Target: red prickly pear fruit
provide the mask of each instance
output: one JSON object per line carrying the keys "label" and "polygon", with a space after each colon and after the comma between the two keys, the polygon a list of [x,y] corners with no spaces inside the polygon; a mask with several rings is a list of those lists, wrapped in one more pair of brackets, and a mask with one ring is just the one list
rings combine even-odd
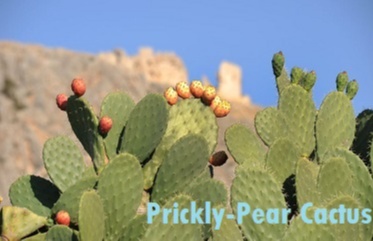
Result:
{"label": "red prickly pear fruit", "polygon": [[222,101],[220,97],[218,96],[216,96],[212,101],[210,105],[211,109],[213,110],[217,109],[216,108],[221,102]]}
{"label": "red prickly pear fruit", "polygon": [[214,110],[214,113],[216,117],[224,117],[228,115],[231,109],[231,106],[229,102],[225,100],[222,100]]}
{"label": "red prickly pear fruit", "polygon": [[178,100],[178,95],[174,88],[173,87],[169,87],[169,89],[168,87],[164,93],[164,96],[169,104],[172,105],[176,104]]}
{"label": "red prickly pear fruit", "polygon": [[178,83],[177,82],[176,89],[177,93],[181,98],[185,99],[190,98],[191,94],[190,89],[187,83],[188,82],[183,81]]}
{"label": "red prickly pear fruit", "polygon": [[58,94],[56,97],[56,103],[59,109],[63,110],[61,111],[66,111],[67,103],[68,99],[67,95],[63,94]]}
{"label": "red prickly pear fruit", "polygon": [[203,102],[207,105],[210,105],[213,100],[216,96],[216,91],[215,87],[211,86],[207,86],[204,91],[202,97]]}
{"label": "red prickly pear fruit", "polygon": [[83,79],[79,78],[75,78],[75,80],[74,78],[71,84],[71,88],[74,93],[77,97],[81,97],[83,94],[84,96],[84,94],[86,90],[86,86]]}
{"label": "red prickly pear fruit", "polygon": [[190,85],[190,91],[195,98],[201,98],[203,94],[205,88],[204,87],[201,81],[195,80],[196,81],[192,81]]}
{"label": "red prickly pear fruit", "polygon": [[70,217],[69,213],[63,210],[62,210],[58,212],[57,213],[55,217],[55,220],[57,224],[68,226],[70,225]]}
{"label": "red prickly pear fruit", "polygon": [[112,127],[113,122],[111,118],[107,116],[104,116],[100,119],[99,124],[99,130],[101,134],[105,135],[109,132]]}
{"label": "red prickly pear fruit", "polygon": [[212,166],[221,166],[226,163],[226,162],[228,158],[227,154],[223,151],[220,151],[215,153],[210,157],[209,162]]}

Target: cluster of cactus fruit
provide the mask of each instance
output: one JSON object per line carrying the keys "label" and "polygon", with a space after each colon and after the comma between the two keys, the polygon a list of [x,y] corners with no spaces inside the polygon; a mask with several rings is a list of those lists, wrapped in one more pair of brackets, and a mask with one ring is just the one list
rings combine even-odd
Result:
{"label": "cluster of cactus fruit", "polygon": [[[300,68],[294,66],[289,77],[284,68],[285,58],[280,51],[274,55],[272,62],[279,98],[278,107],[269,107],[259,111],[255,118],[255,132],[241,124],[235,124],[228,128],[225,134],[226,145],[238,165],[229,195],[223,183],[213,179],[213,166],[223,165],[228,157],[224,151],[215,152],[218,134],[217,117],[224,117],[229,113],[230,103],[216,96],[215,88],[194,80],[189,86],[186,82],[178,83],[175,88],[169,87],[163,95],[149,94],[136,104],[128,95],[122,92],[109,93],[102,102],[100,116],[96,116],[89,104],[83,97],[86,89],[83,79],[74,79],[71,85],[74,95],[69,97],[63,94],[57,96],[56,101],[59,108],[66,112],[73,131],[92,161],[92,165],[86,165],[76,143],[65,135],[49,139],[44,145],[43,154],[44,165],[51,181],[34,175],[26,175],[15,181],[10,188],[9,196],[13,206],[4,206],[1,211],[1,237],[7,241],[78,240],[82,241],[183,240],[227,241],[238,240],[262,241],[323,240],[370,241],[373,235],[373,225],[359,222],[353,224],[305,223],[300,214],[301,207],[308,203],[313,203],[307,214],[310,218],[321,208],[329,209],[343,206],[351,208],[373,208],[373,183],[371,171],[373,120],[373,110],[365,110],[355,118],[351,102],[358,90],[357,81],[349,81],[346,71],[337,75],[336,90],[327,95],[317,111],[312,98],[312,89],[316,82],[315,71],[305,72]],[[288,210],[284,222],[274,224],[264,220],[261,224],[254,222],[251,215],[244,216],[242,222],[224,218],[219,229],[214,229],[211,224],[165,224],[161,216],[157,216],[152,223],[147,222],[145,206],[149,201],[155,202],[166,208],[187,207],[193,200],[202,208],[207,201],[213,207],[231,209],[234,216],[240,216],[237,203],[247,203],[254,209],[268,210],[279,209]]]}

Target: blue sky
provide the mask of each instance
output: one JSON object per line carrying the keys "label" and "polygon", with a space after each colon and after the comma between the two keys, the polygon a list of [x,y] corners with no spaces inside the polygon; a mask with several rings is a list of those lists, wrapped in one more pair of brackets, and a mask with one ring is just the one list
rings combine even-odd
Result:
{"label": "blue sky", "polygon": [[318,107],[327,93],[335,89],[335,76],[344,69],[348,72],[351,79],[357,79],[360,85],[360,91],[353,101],[356,113],[366,108],[373,108],[373,0],[317,0],[253,1],[247,0],[225,1],[190,0],[186,1],[176,0],[96,1],[98,0],[82,1],[71,0],[57,1],[43,0],[35,1],[13,0],[1,0],[0,5],[0,40],[12,40],[25,43],[39,44],[50,47],[62,47],[77,51],[95,53],[121,48],[130,54],[135,54],[141,46],[149,46],[158,51],[172,51],[182,58],[188,70],[190,79],[198,79],[205,75],[214,83],[217,70],[221,61],[226,60],[236,63],[243,68],[243,91],[256,103],[263,106],[276,106],[277,96],[271,66],[272,55],[281,49],[286,56],[286,65],[289,70],[294,66],[316,71],[319,80],[314,88],[314,97]]}

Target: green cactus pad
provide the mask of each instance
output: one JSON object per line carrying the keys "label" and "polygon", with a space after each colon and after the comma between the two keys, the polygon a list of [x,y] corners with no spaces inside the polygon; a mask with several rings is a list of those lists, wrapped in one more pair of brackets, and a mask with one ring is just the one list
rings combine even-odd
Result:
{"label": "green cactus pad", "polygon": [[[173,223],[173,219],[170,214],[167,219],[168,223],[164,223],[163,217],[162,213],[154,217],[151,224],[149,226],[142,241],[167,240],[189,241],[194,240],[201,240],[202,238],[201,226],[200,225],[188,223],[189,224],[177,223]],[[190,209],[191,203],[193,201],[189,196],[185,195],[178,195],[168,200],[166,203],[162,208],[174,209],[174,203],[178,204],[178,210],[186,209]],[[189,219],[188,215],[186,219]]]}
{"label": "green cactus pad", "polygon": [[211,108],[202,103],[199,99],[186,99],[179,102],[171,107],[169,113],[169,119],[167,129],[151,160],[144,167],[145,178],[144,188],[149,189],[153,184],[154,179],[159,167],[173,144],[175,143],[181,138],[188,134],[200,134],[207,140],[209,156],[211,155],[215,149],[217,143],[218,133],[218,127],[216,118]]}
{"label": "green cactus pad", "polygon": [[76,183],[81,177],[86,168],[82,155],[79,149],[73,141],[69,137],[65,136],[60,136],[49,139],[45,142],[43,149],[43,155],[44,165],[47,171],[49,176],[56,186],[63,192],[69,187]]}
{"label": "green cactus pad", "polygon": [[225,141],[228,149],[234,158],[237,163],[242,164],[249,161],[248,165],[260,166],[264,166],[264,163],[266,151],[264,147],[260,141],[257,137],[251,130],[244,126],[240,124],[234,124],[228,128],[225,134]]}
{"label": "green cactus pad", "polygon": [[98,186],[98,193],[103,201],[104,209],[106,215],[105,230],[106,231],[105,240],[119,240],[122,231],[122,227],[126,226],[135,215],[137,210],[140,205],[142,196],[143,178],[140,163],[136,157],[127,153],[123,153],[116,156],[104,169],[99,177]]}
{"label": "green cactus pad", "polygon": [[[250,205],[251,209],[249,215],[243,217],[242,224],[237,221],[246,237],[249,240],[277,240],[284,235],[287,224],[287,214],[285,218],[285,223],[278,224],[277,220],[275,225],[268,223],[269,220],[264,220],[264,222],[260,224],[254,222],[252,216],[254,209],[259,208],[263,210],[274,209],[279,210],[286,209],[286,204],[281,191],[281,186],[270,173],[262,168],[257,167],[239,166],[236,170],[236,176],[233,182],[231,190],[231,205],[236,216],[242,212],[238,210],[238,203],[246,203]],[[281,216],[281,210],[279,216]]]}
{"label": "green cactus pad", "polygon": [[283,68],[281,74],[281,75],[276,78],[276,85],[279,97],[280,96],[282,95],[282,91],[291,84],[290,80],[286,71],[285,68]]}
{"label": "green cactus pad", "polygon": [[[344,159],[347,163],[349,167],[353,174],[353,179],[352,186],[355,196],[359,201],[363,207],[369,208],[373,208],[373,181],[369,172],[367,168],[359,157],[350,151],[343,148],[336,148],[325,153],[322,161],[326,160],[333,157],[339,157]],[[373,228],[370,224],[369,227]]]}
{"label": "green cactus pad", "polygon": [[14,182],[11,186],[9,191],[9,195],[11,203],[15,206],[23,207],[28,209],[38,215],[42,216],[47,217],[51,215],[51,209],[58,199],[59,199],[60,195],[58,188],[53,184],[49,181],[40,177],[31,175],[27,175],[21,177]]}
{"label": "green cactus pad", "polygon": [[316,77],[316,73],[315,71],[311,71],[307,73],[306,73],[302,82],[302,86],[306,91],[310,92],[315,84],[316,83],[317,75]]}
{"label": "green cactus pad", "polygon": [[272,62],[273,74],[274,72],[275,77],[279,77],[281,74],[284,67],[285,61],[285,59],[282,52],[280,50],[279,52],[273,55]]}
{"label": "green cactus pad", "polygon": [[192,197],[193,199],[198,200],[197,203],[200,206],[204,205],[206,202],[210,202],[212,206],[220,205],[227,206],[228,192],[225,186],[221,181],[213,179],[199,179],[199,181],[193,182],[190,186],[185,189],[184,193]]}
{"label": "green cactus pad", "polygon": [[316,204],[320,203],[319,193],[317,187],[317,179],[320,167],[315,163],[310,161],[306,158],[300,158],[297,163],[296,170],[296,175],[295,173],[296,178],[295,182],[296,186],[297,198],[298,206],[301,207],[306,203],[309,202]]}
{"label": "green cactus pad", "polygon": [[[223,218],[223,219],[220,225],[220,228],[218,229],[213,228],[212,231],[213,241],[243,241],[243,238],[240,230],[238,226],[234,220]],[[212,224],[212,228],[216,226],[216,222],[213,218]],[[218,206],[217,209],[221,209],[226,208],[223,206]]]}
{"label": "green cactus pad", "polygon": [[152,197],[152,201],[160,202],[174,194],[181,191],[204,171],[209,157],[208,149],[208,145],[205,139],[201,136],[193,134],[189,134],[178,141],[171,147],[164,160],[159,170],[153,189],[151,197]]}
{"label": "green cactus pad", "polygon": [[303,156],[309,156],[313,151],[315,147],[315,139],[314,126],[316,114],[316,108],[312,99],[308,92],[301,87],[296,85],[291,85],[284,90],[279,100],[279,109],[282,113],[284,117],[288,127],[287,132],[288,132],[288,136],[292,141],[298,145]]}
{"label": "green cactus pad", "polygon": [[24,237],[32,233],[47,224],[47,218],[38,215],[25,208],[18,207],[14,206],[4,206],[1,211],[1,219],[2,217],[1,226],[2,231],[1,233],[2,237],[6,237],[6,240],[13,241],[19,240]]}
{"label": "green cactus pad", "polygon": [[96,191],[92,190],[84,192],[81,198],[79,208],[79,233],[81,241],[102,241],[104,237],[105,231],[105,216],[102,202]]}
{"label": "green cactus pad", "polygon": [[97,178],[95,177],[89,177],[80,180],[70,187],[63,193],[62,194],[60,198],[53,207],[52,210],[53,213],[56,213],[61,210],[67,211],[69,213],[70,217],[72,223],[78,223],[79,217],[79,204],[82,194],[86,191],[94,188],[95,184],[96,186]]}
{"label": "green cactus pad", "polygon": [[[333,233],[335,237],[335,240],[341,241],[362,240],[371,240],[371,236],[368,229],[365,229],[367,225],[361,224],[362,219],[361,214],[357,224],[350,224],[346,219],[346,215],[343,219],[345,223],[343,224],[337,223],[339,224],[330,225],[331,233]],[[360,204],[354,197],[346,195],[341,195],[330,201],[326,206],[328,210],[340,208],[340,205],[344,205],[346,209],[357,209],[361,210],[364,208]],[[337,221],[341,218],[337,212],[334,216]],[[354,214],[351,215],[354,217]]]}
{"label": "green cactus pad", "polygon": [[[54,225],[47,233],[45,239],[45,241],[69,241],[77,241],[79,240],[77,235],[73,232],[73,230],[65,226],[61,225]],[[86,240],[81,240],[84,241]]]}
{"label": "green cactus pad", "polygon": [[114,92],[107,95],[104,99],[101,106],[101,117],[106,116],[110,117],[112,119],[113,123],[112,127],[105,138],[104,137],[104,142],[107,155],[110,160],[114,158],[117,154],[117,151],[119,147],[119,141],[121,137],[124,128],[131,112],[135,106],[134,101],[127,94],[117,91],[119,92]]}
{"label": "green cactus pad", "polygon": [[342,158],[334,157],[328,159],[323,162],[320,168],[318,178],[318,188],[320,195],[321,201],[325,201],[329,200],[338,195],[345,194],[353,194],[352,184],[353,182],[353,174],[345,160]]}
{"label": "green cactus pad", "polygon": [[354,80],[350,81],[347,85],[346,90],[346,95],[351,101],[354,98],[358,91],[359,87],[359,86],[356,80]]}
{"label": "green cactus pad", "polygon": [[301,216],[297,216],[291,223],[285,235],[282,239],[282,241],[336,241],[336,240],[331,232],[330,227],[329,225],[319,225],[315,223],[310,224],[306,223],[302,220]]}
{"label": "green cactus pad", "polygon": [[272,107],[268,107],[258,112],[255,117],[254,121],[256,130],[258,134],[265,144],[269,146],[277,139],[286,136],[288,128],[286,124],[285,120],[281,112],[278,111],[277,108]]}
{"label": "green cactus pad", "polygon": [[336,87],[337,91],[341,92],[345,91],[345,89],[349,81],[349,79],[348,75],[346,71],[345,71],[343,72],[342,72],[337,75],[336,82]]}
{"label": "green cactus pad", "polygon": [[123,232],[119,241],[137,241],[142,240],[143,236],[144,236],[148,226],[147,221],[147,215],[143,214],[145,215],[139,215],[134,217],[129,223],[125,228],[124,226]]}
{"label": "green cactus pad", "polygon": [[294,84],[300,84],[305,74],[301,68],[297,67],[293,67],[291,70],[290,76],[291,80],[291,83]]}
{"label": "green cactus pad", "polygon": [[329,149],[337,147],[344,147],[349,148],[353,142],[355,129],[355,122],[354,111],[351,103],[349,99],[341,92],[336,91],[331,93],[326,97],[321,105],[320,109],[318,113],[316,124],[316,129],[317,151],[319,158]]}
{"label": "green cactus pad", "polygon": [[45,241],[46,233],[39,233],[39,234],[28,237],[29,238],[22,239],[22,241]]}
{"label": "green cactus pad", "polygon": [[121,152],[127,152],[136,156],[141,163],[153,152],[161,140],[167,128],[168,114],[168,106],[165,98],[157,94],[149,94],[138,103],[131,113],[127,123],[124,136],[124,140],[122,141]]}
{"label": "green cactus pad", "polygon": [[274,142],[270,148],[267,153],[266,160],[266,166],[270,169],[277,181],[281,184],[287,179],[290,175],[295,174],[295,170],[296,164],[298,160],[301,156],[301,154],[297,145],[288,139],[279,139]]}
{"label": "green cactus pad", "polygon": [[367,109],[359,113],[359,114],[356,118],[356,128],[355,137],[352,146],[352,150],[355,154],[359,155],[359,157],[363,159],[365,164],[370,168],[371,168],[371,160],[372,155],[370,155],[370,151],[372,151],[371,146],[373,135],[373,110],[369,109]]}
{"label": "green cactus pad", "polygon": [[67,109],[66,109],[71,126],[75,134],[85,149],[92,159],[96,170],[100,170],[105,162],[105,152],[104,148],[103,139],[99,133],[98,128],[98,120],[89,104],[83,99],[75,96],[71,96],[68,100]]}

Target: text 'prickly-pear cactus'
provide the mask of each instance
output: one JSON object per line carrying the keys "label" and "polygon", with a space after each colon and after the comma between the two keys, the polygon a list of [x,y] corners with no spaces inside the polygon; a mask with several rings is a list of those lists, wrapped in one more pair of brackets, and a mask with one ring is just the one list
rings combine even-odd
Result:
{"label": "text 'prickly-pear cactus'", "polygon": [[207,239],[211,237],[211,225],[191,225],[190,229],[194,234],[180,236],[184,231],[182,224],[170,227],[161,224],[155,219],[153,225],[147,222],[145,211],[148,202],[156,202],[165,207],[172,205],[172,200],[178,200],[186,205],[191,201],[197,201],[201,206],[206,200],[215,205],[226,206],[228,194],[224,184],[212,178],[212,167],[224,164],[228,157],[223,150],[214,153],[217,142],[218,128],[216,118],[228,115],[230,108],[229,102],[220,99],[212,86],[204,87],[200,81],[193,81],[190,87],[186,82],[181,82],[173,89],[165,91],[164,96],[157,94],[149,94],[136,104],[126,93],[118,91],[108,94],[102,102],[100,116],[96,115],[88,102],[83,96],[86,91],[86,82],[78,77],[72,81],[71,88],[74,94],[69,97],[63,93],[56,96],[56,105],[66,113],[74,133],[92,161],[92,165],[87,165],[75,141],[66,136],[51,137],[44,145],[43,154],[44,165],[51,181],[32,175],[22,176],[12,184],[9,193],[12,206],[2,207],[1,212],[2,221],[0,225],[2,239],[10,241],[27,240],[54,240],[106,241],[131,240],[153,240],[155,232],[168,237],[178,236],[178,240],[188,240],[192,237]]}

